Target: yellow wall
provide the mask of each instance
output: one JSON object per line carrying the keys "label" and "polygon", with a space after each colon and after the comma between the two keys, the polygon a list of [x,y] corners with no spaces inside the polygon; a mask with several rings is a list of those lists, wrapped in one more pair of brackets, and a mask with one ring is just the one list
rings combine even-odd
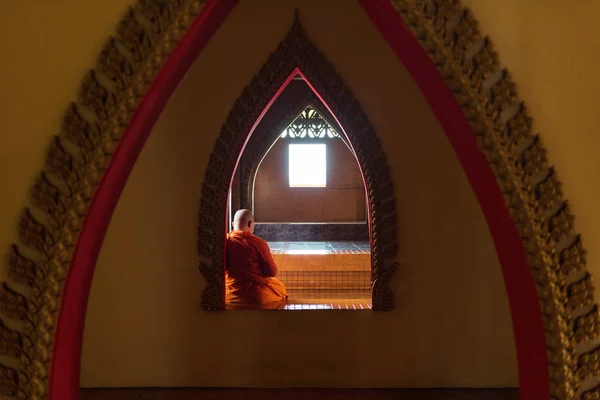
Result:
{"label": "yellow wall", "polygon": [[[37,174],[41,168],[51,136],[59,133],[62,117],[70,101],[75,101],[81,81],[87,70],[93,66],[99,52],[125,11],[131,0],[64,0],[56,1],[34,0],[30,1],[4,1],[0,14],[0,121],[1,125],[0,144],[0,180],[3,190],[0,199],[0,260],[6,260],[9,243],[15,240],[19,213],[27,200],[27,196]],[[4,261],[0,266],[0,280],[6,276],[7,267]]]}
{"label": "yellow wall", "polygon": [[[346,0],[252,1],[241,1],[198,60],[161,117],[135,167],[112,220],[100,258],[92,290],[85,336],[82,381],[83,386],[393,386],[516,386],[516,364],[509,314],[500,269],[484,219],[449,143],[410,78],[357,4]],[[315,43],[326,52],[370,116],[388,154],[398,198],[401,269],[393,283],[397,296],[397,309],[389,313],[357,312],[231,312],[207,314],[198,309],[202,280],[197,270],[196,225],[200,190],[210,150],[233,102],[290,26],[294,7],[299,4],[301,17]]]}
{"label": "yellow wall", "polygon": [[575,1],[541,0],[462,0],[471,7],[480,23],[483,32],[490,35],[500,55],[501,62],[507,65],[517,83],[521,98],[526,101],[535,120],[534,127],[540,132],[549,152],[550,161],[555,164],[565,193],[577,218],[576,227],[583,236],[584,245],[588,251],[588,267],[598,282],[600,275],[600,181],[600,158],[597,153],[600,146],[600,136],[597,131],[600,124],[600,82],[598,71],[600,64],[600,54],[597,50],[600,46],[600,2],[591,0]]}
{"label": "yellow wall", "polygon": [[[344,8],[345,15],[336,14],[314,1],[302,1],[301,15],[312,36],[334,62],[367,111],[391,155],[394,179],[399,190],[401,255],[403,267],[396,280],[399,307],[392,314],[203,314],[196,308],[201,284],[195,265],[195,226],[197,201],[208,150],[232,102],[288,27],[294,0],[283,6],[280,1],[243,0],[179,91],[157,127],[135,169],[111,225],[94,284],[86,336],[83,381],[84,385],[119,384],[133,385],[160,384],[271,384],[283,374],[279,384],[317,384],[319,379],[331,379],[337,385],[515,384],[515,366],[505,296],[486,228],[451,150],[411,84],[371,25],[350,0],[326,2]],[[599,276],[600,214],[594,206],[600,202],[600,184],[595,173],[600,170],[600,158],[596,157],[600,82],[595,71],[600,62],[598,24],[600,3],[592,1],[465,0],[500,51],[501,60],[509,66],[530,108],[561,177],[589,253],[589,267]],[[0,202],[0,241],[3,253],[15,236],[17,219],[52,134],[57,133],[67,104],[76,97],[78,85],[130,0],[6,1],[0,14],[0,74],[2,78],[0,174],[4,189]],[[259,345],[273,338],[272,351],[284,361],[275,362]],[[304,322],[322,327],[321,340],[305,329]],[[338,374],[322,373],[317,364],[328,355],[323,368],[338,366]],[[401,127],[394,118],[400,111],[408,113]],[[439,308],[443,315],[437,324],[431,314]],[[326,34],[335,19],[338,34]],[[379,68],[394,72],[385,79]],[[389,350],[378,338],[394,344]],[[437,252],[423,250],[433,243]],[[368,58],[357,56],[369,48]],[[4,276],[6,265],[1,264],[0,277]],[[225,77],[227,67],[236,74]]]}

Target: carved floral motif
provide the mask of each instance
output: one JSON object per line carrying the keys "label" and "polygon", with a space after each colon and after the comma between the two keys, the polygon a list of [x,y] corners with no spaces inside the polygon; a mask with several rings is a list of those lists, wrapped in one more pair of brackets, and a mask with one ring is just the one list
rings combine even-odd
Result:
{"label": "carved floral motif", "polygon": [[20,359],[19,370],[0,365],[0,394],[23,399],[41,400],[47,398],[48,373],[53,341],[53,336],[65,274],[69,266],[73,248],[92,196],[110,159],[113,150],[146,90],[162,64],[191,21],[199,12],[205,2],[200,0],[141,0],[139,4],[129,10],[117,30],[116,36],[110,38],[99,56],[96,68],[88,72],[81,85],[78,103],[69,105],[60,134],[54,137],[48,152],[44,169],[37,179],[31,195],[31,207],[24,210],[19,226],[19,243],[13,247],[9,263],[9,280],[33,289],[27,294],[16,286],[4,284],[0,287],[0,309],[3,318],[22,320],[24,328],[15,332],[0,320],[0,353]]}

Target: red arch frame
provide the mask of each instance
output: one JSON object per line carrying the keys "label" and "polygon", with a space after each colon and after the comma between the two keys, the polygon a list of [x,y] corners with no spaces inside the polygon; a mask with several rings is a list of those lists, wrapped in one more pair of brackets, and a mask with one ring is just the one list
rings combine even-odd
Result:
{"label": "red arch frame", "polygon": [[[482,208],[492,235],[501,264],[511,311],[519,367],[520,399],[534,400],[549,398],[549,375],[542,316],[533,277],[528,265],[525,250],[495,178],[476,142],[475,137],[458,103],[445,85],[434,65],[387,0],[357,0],[372,20],[420,88],[443,127],[461,163]],[[59,313],[57,318],[48,386],[49,400],[74,400],[79,398],[79,385],[81,354],[86,308],[96,261],[111,217],[129,175],[149,134],[167,103],[186,73],[213,35],[236,5],[239,0],[209,0],[167,60],[152,83],[120,140],[92,200],[74,250],[69,270],[64,285]]]}
{"label": "red arch frame", "polygon": [[478,147],[475,134],[455,97],[445,85],[434,64],[413,35],[405,26],[400,16],[387,0],[357,0],[377,27],[392,49],[417,84],[443,128],[461,164],[482,209],[492,236],[501,266],[510,307],[517,355],[521,399],[550,399],[549,375],[545,336],[541,310],[533,276],[528,264],[527,256],[516,225],[510,214],[502,193],[484,154]]}

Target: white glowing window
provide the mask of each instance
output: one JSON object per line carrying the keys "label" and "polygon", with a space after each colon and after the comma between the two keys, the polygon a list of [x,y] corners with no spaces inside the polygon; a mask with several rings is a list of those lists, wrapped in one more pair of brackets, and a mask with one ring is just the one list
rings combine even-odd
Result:
{"label": "white glowing window", "polygon": [[326,144],[289,144],[289,187],[326,187]]}

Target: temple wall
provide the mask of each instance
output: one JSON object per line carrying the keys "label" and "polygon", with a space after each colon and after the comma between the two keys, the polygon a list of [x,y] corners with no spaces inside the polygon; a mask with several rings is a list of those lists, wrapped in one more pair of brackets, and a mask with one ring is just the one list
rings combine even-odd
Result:
{"label": "temple wall", "polygon": [[[86,386],[211,385],[283,386],[287,385],[382,386],[496,386],[516,384],[516,370],[509,317],[500,272],[483,218],[456,159],[416,89],[371,24],[353,2],[342,0],[327,2],[312,0],[283,2],[276,0],[243,0],[211,42],[161,118],[129,180],[110,227],[93,285],[85,342],[82,383]],[[399,304],[392,313],[243,313],[203,314],[197,307],[202,282],[196,268],[195,237],[196,210],[208,154],[232,103],[288,28],[296,2],[312,39],[326,52],[368,113],[388,153],[398,197],[401,269],[394,282]],[[598,24],[600,3],[502,0],[465,0],[473,9],[484,31],[490,33],[504,63],[508,65],[555,163],[589,253],[589,267],[598,278],[600,254],[600,182],[595,177],[600,168],[600,158],[595,154],[600,138],[594,133],[600,117],[596,111],[600,82],[596,70],[600,62]],[[3,254],[16,236],[17,219],[52,135],[59,131],[61,117],[69,102],[76,98],[78,87],[130,0],[62,0],[58,2],[7,2],[0,14],[2,96],[0,102],[2,179],[4,190],[0,202],[0,238]],[[0,264],[0,276],[5,276],[6,264]]]}
{"label": "temple wall", "polygon": [[[257,8],[255,2],[241,2],[209,44],[177,91],[151,135],[133,171],[117,207],[100,256],[93,285],[85,334],[82,385],[87,386],[315,386],[319,387],[472,386],[513,386],[517,384],[516,363],[510,318],[500,269],[485,221],[467,181],[442,130],[414,84],[361,9],[351,1],[339,0],[324,8],[322,1],[268,2],[270,8]],[[369,115],[387,154],[397,195],[400,269],[392,284],[397,295],[397,309],[388,313],[358,312],[242,312],[204,313],[197,308],[203,283],[197,270],[196,225],[200,190],[210,151],[233,102],[289,28],[296,4],[310,36],[329,57]]]}

